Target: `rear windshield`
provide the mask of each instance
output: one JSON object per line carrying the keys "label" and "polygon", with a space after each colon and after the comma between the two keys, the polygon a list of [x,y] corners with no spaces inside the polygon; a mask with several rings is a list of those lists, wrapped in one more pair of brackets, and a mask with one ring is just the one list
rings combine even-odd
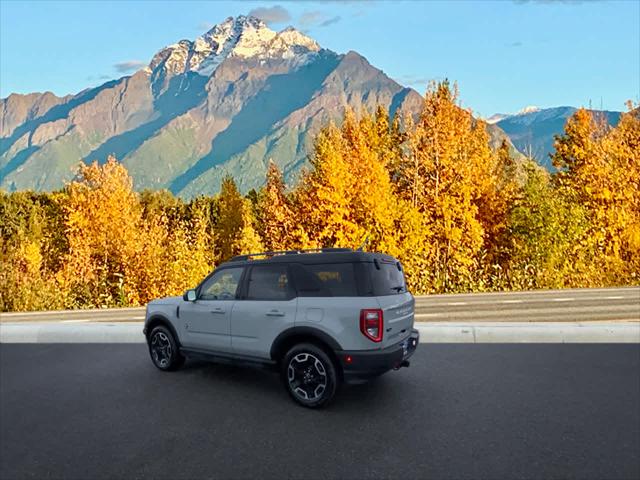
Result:
{"label": "rear windshield", "polygon": [[392,295],[407,292],[404,276],[399,262],[384,262],[376,261],[370,265],[371,289],[374,296]]}
{"label": "rear windshield", "polygon": [[402,270],[398,262],[387,262],[377,261],[370,262],[327,263],[319,264],[292,264],[291,268],[298,296],[303,297],[343,297],[392,295],[407,292]]}

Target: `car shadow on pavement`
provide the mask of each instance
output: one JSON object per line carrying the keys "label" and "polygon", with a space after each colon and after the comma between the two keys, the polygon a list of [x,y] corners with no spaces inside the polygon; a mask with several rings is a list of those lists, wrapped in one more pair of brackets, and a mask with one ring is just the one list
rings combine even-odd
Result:
{"label": "car shadow on pavement", "polygon": [[[207,387],[219,393],[222,389],[240,395],[244,398],[259,398],[264,405],[274,402],[290,401],[280,378],[278,372],[264,369],[213,363],[201,360],[189,359],[178,373],[203,383]],[[394,398],[399,397],[402,392],[402,385],[406,383],[406,379],[390,378],[395,372],[389,373],[373,379],[365,383],[353,385],[342,385],[333,401],[322,411],[361,412],[363,401],[381,400],[386,409],[394,403]]]}

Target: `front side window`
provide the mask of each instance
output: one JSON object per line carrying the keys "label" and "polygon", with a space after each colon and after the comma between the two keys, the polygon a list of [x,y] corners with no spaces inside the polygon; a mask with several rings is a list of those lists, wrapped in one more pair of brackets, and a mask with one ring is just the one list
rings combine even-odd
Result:
{"label": "front side window", "polygon": [[200,290],[199,300],[231,300],[236,298],[236,293],[243,272],[243,268],[226,268],[216,272],[205,282]]}
{"label": "front side window", "polygon": [[289,279],[286,265],[266,265],[262,266],[254,266],[251,270],[249,277],[247,291],[247,300],[289,300],[292,296],[292,291]]}

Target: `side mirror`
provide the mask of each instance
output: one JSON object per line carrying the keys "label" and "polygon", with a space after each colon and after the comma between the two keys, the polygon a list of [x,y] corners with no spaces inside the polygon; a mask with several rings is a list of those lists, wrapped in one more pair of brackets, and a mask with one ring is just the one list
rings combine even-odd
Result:
{"label": "side mirror", "polygon": [[194,302],[196,301],[196,291],[192,289],[188,290],[187,290],[183,296],[183,298],[185,301]]}

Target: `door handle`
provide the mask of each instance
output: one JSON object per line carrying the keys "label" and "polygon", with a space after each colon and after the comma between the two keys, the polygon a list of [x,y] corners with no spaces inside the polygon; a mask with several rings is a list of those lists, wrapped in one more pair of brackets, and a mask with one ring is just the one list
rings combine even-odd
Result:
{"label": "door handle", "polygon": [[265,314],[268,316],[284,316],[285,314],[285,313],[279,310],[274,310],[276,309],[269,311]]}
{"label": "door handle", "polygon": [[224,314],[225,312],[224,308],[218,307],[211,310],[211,313],[220,314]]}

